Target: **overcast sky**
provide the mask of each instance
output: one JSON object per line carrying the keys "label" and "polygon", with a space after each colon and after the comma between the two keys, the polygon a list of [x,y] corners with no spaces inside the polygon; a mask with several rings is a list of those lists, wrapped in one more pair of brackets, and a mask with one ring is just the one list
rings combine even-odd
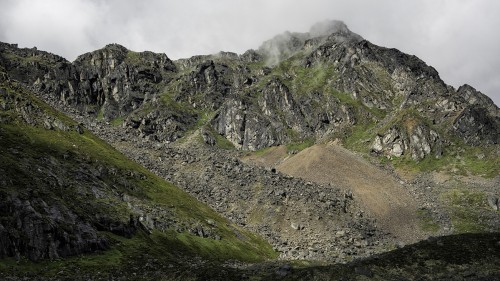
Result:
{"label": "overcast sky", "polygon": [[215,53],[222,50],[241,53],[250,48],[258,48],[262,42],[284,31],[306,32],[316,22],[328,19],[336,19],[344,21],[350,29],[375,44],[399,49],[404,52],[416,55],[437,69],[444,81],[456,87],[467,83],[491,97],[500,106],[500,0],[422,0],[417,1],[385,0],[352,0],[348,1],[328,0],[190,0],[169,1],[165,0],[0,0],[0,41],[18,44],[22,47],[36,47],[62,56],[72,61],[79,55],[102,47],[109,43],[119,43],[132,50],[139,51],[148,50],[165,53],[173,60],[194,55]]}

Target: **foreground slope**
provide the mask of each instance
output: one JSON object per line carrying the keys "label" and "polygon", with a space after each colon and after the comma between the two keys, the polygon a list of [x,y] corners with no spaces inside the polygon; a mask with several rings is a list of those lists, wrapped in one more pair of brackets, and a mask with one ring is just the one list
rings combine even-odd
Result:
{"label": "foreground slope", "polygon": [[[95,274],[96,267],[103,276],[114,271],[142,273],[144,264],[153,267],[173,267],[170,274],[191,274],[187,268],[210,262],[212,267],[225,260],[258,261],[274,257],[274,253],[270,246],[260,238],[228,222],[206,206],[171,184],[162,180],[139,165],[129,160],[83,127],[43,103],[19,83],[3,78],[0,85],[0,175],[0,193],[2,199],[0,203],[0,268],[3,276],[12,274],[20,276],[52,276],[58,272],[59,278],[76,275],[82,279]],[[42,260],[59,260],[46,263]],[[31,261],[43,261],[34,265]]]}

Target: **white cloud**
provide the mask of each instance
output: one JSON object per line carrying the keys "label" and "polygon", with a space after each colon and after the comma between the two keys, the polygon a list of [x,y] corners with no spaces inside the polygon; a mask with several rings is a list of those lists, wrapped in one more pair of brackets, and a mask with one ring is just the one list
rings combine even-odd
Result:
{"label": "white cloud", "polygon": [[25,47],[37,47],[63,56],[73,61],[77,55],[100,48],[109,43],[119,43],[133,50],[149,50],[166,53],[172,59],[201,54],[213,53],[223,50],[241,53],[250,48],[256,48],[264,41],[283,31],[306,31],[316,22],[328,19],[341,19],[355,32],[376,44],[401,50],[416,55],[437,69],[444,81],[456,87],[468,83],[492,97],[500,105],[500,56],[496,55],[500,47],[500,37],[496,35],[500,20],[500,0],[430,0],[414,1],[382,0],[377,1],[367,0],[340,1],[324,0],[293,1],[289,0],[191,0],[177,1],[147,0],[143,1],[119,0],[0,0],[0,40],[18,44]]}

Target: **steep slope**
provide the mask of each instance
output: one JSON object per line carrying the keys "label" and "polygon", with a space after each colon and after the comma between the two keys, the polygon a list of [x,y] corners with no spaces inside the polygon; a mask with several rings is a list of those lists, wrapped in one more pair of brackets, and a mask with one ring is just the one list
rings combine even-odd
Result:
{"label": "steep slope", "polygon": [[[274,253],[269,244],[260,238],[229,222],[173,185],[164,181],[130,160],[90,133],[81,125],[50,108],[17,82],[8,80],[2,75],[0,87],[0,188],[0,253],[2,274],[28,274],[52,276],[55,272],[62,272],[60,278],[77,274],[84,280],[87,273],[93,276],[96,264],[103,275],[116,271],[127,272],[146,272],[138,269],[148,264],[155,267],[177,266],[171,270],[172,276],[185,273],[190,266],[208,261],[216,267],[219,262],[229,259],[256,261],[274,257]],[[36,261],[71,257],[95,252],[99,254],[53,263],[43,262],[36,266],[26,260]]]}
{"label": "steep slope", "polygon": [[[140,162],[153,171],[186,190],[239,225],[262,235],[280,251],[282,258],[304,259],[304,258],[341,261],[358,256],[367,256],[374,252],[383,251],[391,240],[381,236],[379,230],[375,228],[370,217],[359,217],[362,212],[354,201],[334,186],[322,186],[284,177],[273,172],[242,166],[233,152],[219,151],[202,146],[169,145],[170,139],[162,139],[156,121],[169,133],[184,135],[192,133],[177,126],[175,130],[165,126],[172,123],[159,120],[155,112],[161,115],[172,110],[191,112],[198,117],[199,124],[191,124],[195,127],[201,125],[201,136],[212,140],[215,145],[231,143],[216,135],[214,129],[208,124],[215,112],[210,111],[222,104],[234,85],[225,80],[236,83],[220,73],[231,71],[237,77],[233,70],[220,64],[234,60],[233,54],[222,54],[216,56],[220,63],[208,62],[197,65],[202,56],[178,63],[180,76],[149,102],[145,102],[128,116],[108,121],[97,114],[91,115],[63,100],[53,98],[55,92],[46,90],[55,82],[49,78],[43,85],[35,81],[33,88],[48,103],[67,112],[133,159]],[[24,56],[47,56],[41,52],[22,49],[18,56],[22,65]],[[83,57],[100,57],[119,46],[112,45]],[[127,61],[95,61],[96,64],[127,65]],[[113,72],[105,72],[113,67],[103,66],[103,77],[114,76]],[[9,45],[4,53],[19,53]],[[202,97],[204,101],[190,97],[192,92]],[[178,122],[192,122],[187,119],[179,117]],[[107,82],[105,81],[96,80],[97,85]],[[194,137],[194,144],[198,145],[198,137]],[[66,86],[59,84],[61,90]],[[82,72],[90,71],[84,68]],[[163,101],[168,101],[168,107]],[[186,141],[182,138],[179,143]],[[140,119],[133,121],[140,115]]]}
{"label": "steep slope", "polygon": [[425,238],[425,234],[420,230],[417,212],[420,206],[411,193],[391,175],[384,171],[377,168],[360,157],[334,144],[316,145],[302,151],[276,166],[277,170],[293,176],[324,184],[335,183],[353,192],[354,196],[371,216],[375,217],[383,229],[393,234],[399,239],[407,243],[415,242]]}

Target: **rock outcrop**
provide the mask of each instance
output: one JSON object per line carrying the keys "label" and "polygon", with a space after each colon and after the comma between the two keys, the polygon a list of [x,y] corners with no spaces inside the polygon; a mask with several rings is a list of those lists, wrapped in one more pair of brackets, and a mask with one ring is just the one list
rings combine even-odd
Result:
{"label": "rock outcrop", "polygon": [[[45,259],[55,259],[108,249],[108,241],[100,235],[95,227],[60,203],[48,203],[41,198],[27,199],[22,199],[14,195],[7,195],[2,192],[2,200],[0,204],[0,212],[3,219],[0,225],[0,257],[14,257],[19,260],[22,255],[34,261]],[[2,185],[2,189],[7,187]]]}
{"label": "rock outcrop", "polygon": [[409,155],[413,160],[418,161],[423,159],[428,156],[432,156],[438,158],[442,156],[443,152],[443,141],[438,133],[418,120],[410,117],[403,117],[403,120],[393,125],[386,131],[382,134],[376,135],[371,147],[371,151],[378,154],[383,154],[389,157],[401,157],[404,155]]}

